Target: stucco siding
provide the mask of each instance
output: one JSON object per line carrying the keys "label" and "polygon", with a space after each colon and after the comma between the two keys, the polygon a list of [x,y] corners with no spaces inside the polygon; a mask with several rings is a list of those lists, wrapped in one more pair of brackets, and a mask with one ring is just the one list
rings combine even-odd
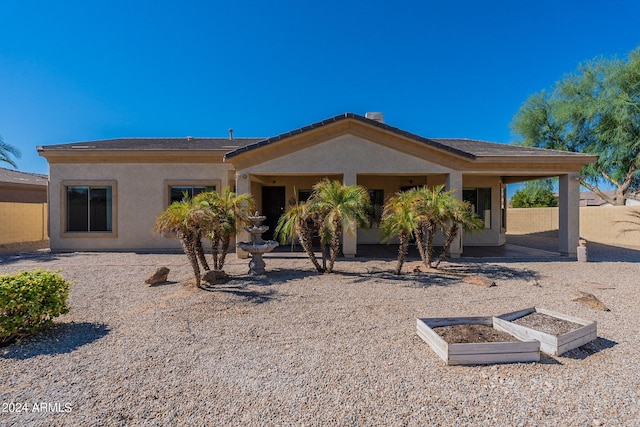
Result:
{"label": "stucco siding", "polygon": [[397,172],[422,174],[427,173],[448,173],[451,169],[441,165],[425,161],[352,135],[345,135],[317,144],[304,150],[293,152],[257,165],[243,172],[256,173],[272,173],[277,170],[280,174],[315,173],[343,173],[343,171],[357,171],[358,174],[377,173],[397,174]]}
{"label": "stucco siding", "polygon": [[[152,232],[156,216],[168,206],[167,191],[168,182],[175,181],[185,182],[191,180],[197,181],[208,180],[219,182],[220,189],[228,184],[230,165],[226,164],[129,164],[52,164],[50,168],[50,220],[51,250],[143,250],[180,249],[177,239],[167,239],[160,236],[154,236]],[[111,237],[95,237],[90,233],[80,233],[73,235],[65,234],[64,202],[64,184],[70,182],[87,182],[116,182],[113,213],[116,225]]]}

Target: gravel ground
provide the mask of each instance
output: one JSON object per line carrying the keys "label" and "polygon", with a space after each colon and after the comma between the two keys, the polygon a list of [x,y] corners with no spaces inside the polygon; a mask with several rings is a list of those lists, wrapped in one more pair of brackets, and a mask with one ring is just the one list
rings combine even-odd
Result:
{"label": "gravel ground", "polygon": [[[640,315],[639,304],[640,250],[605,248],[591,252],[589,264],[564,259],[484,261],[475,259],[446,264],[446,269],[487,275],[496,281],[497,287],[486,288],[463,283],[458,275],[411,272],[417,261],[409,262],[402,278],[391,274],[395,262],[363,259],[337,261],[335,274],[318,276],[307,259],[275,254],[266,257],[268,275],[256,278],[246,276],[247,262],[231,255],[225,268],[233,280],[205,291],[182,283],[191,275],[183,254],[98,253],[51,254],[47,252],[0,256],[0,273],[40,267],[60,271],[66,279],[74,282],[69,300],[71,312],[57,319],[56,326],[27,340],[0,349],[0,426],[43,425],[115,426],[136,425],[368,425],[625,426],[640,426]],[[598,322],[598,340],[558,357],[543,356],[540,363],[448,367],[416,334],[415,317],[483,316],[513,311],[534,305]],[[578,289],[593,293],[609,307],[611,312],[596,311],[570,300]],[[167,285],[145,286],[145,276],[162,264],[172,269]],[[593,282],[616,287],[598,290],[586,285]]]}

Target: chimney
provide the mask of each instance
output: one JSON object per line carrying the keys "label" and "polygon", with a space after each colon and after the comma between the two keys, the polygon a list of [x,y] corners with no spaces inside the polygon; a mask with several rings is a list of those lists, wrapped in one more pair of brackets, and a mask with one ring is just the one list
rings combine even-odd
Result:
{"label": "chimney", "polygon": [[233,140],[234,139],[233,136],[233,129],[231,128],[229,128],[229,140]]}
{"label": "chimney", "polygon": [[383,113],[381,112],[367,112],[365,116],[368,119],[376,121],[380,123],[384,123],[383,117]]}

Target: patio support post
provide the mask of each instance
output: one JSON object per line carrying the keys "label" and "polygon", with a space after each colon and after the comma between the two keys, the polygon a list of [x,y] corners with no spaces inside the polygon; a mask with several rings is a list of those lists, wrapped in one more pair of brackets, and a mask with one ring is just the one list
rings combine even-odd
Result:
{"label": "patio support post", "polygon": [[[343,243],[342,245],[344,256],[348,258],[353,258],[356,256],[357,248],[357,227],[353,235],[349,233],[345,228],[343,231]],[[357,185],[357,174],[352,171],[346,171],[343,175],[343,185]]]}
{"label": "patio support post", "polygon": [[[449,191],[454,190],[453,196],[462,201],[462,194],[463,190],[462,181],[462,174],[459,172],[450,172],[446,178],[446,190]],[[452,243],[450,247],[450,251],[449,256],[452,258],[459,258],[461,255],[463,246],[462,239],[462,233],[459,229],[458,236]]]}
{"label": "patio support post", "polygon": [[574,257],[577,253],[577,247],[579,242],[580,228],[580,217],[579,206],[580,202],[579,179],[579,174],[574,173],[559,176],[559,236],[558,245],[559,252]]}
{"label": "patio support post", "polygon": [[[236,173],[236,194],[250,194],[251,182],[250,175],[246,173]],[[251,240],[250,234],[244,230],[240,230],[236,235],[236,242],[247,242]],[[249,257],[249,253],[237,247],[236,248],[236,254],[238,259],[246,259]]]}

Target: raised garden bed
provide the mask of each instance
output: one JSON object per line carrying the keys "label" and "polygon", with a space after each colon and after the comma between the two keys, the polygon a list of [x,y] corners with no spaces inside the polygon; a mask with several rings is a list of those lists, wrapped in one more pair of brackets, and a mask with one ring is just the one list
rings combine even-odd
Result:
{"label": "raised garden bed", "polygon": [[494,326],[523,340],[536,340],[540,342],[540,350],[551,355],[559,355],[583,345],[597,338],[597,323],[537,307],[532,307],[526,309],[500,315],[495,320]]}
{"label": "raised garden bed", "polygon": [[502,331],[494,327],[494,317],[454,317],[452,318],[417,318],[417,334],[422,339],[432,348],[437,355],[449,365],[484,364],[526,362],[540,361],[540,342],[533,340],[521,340],[508,333],[504,336]]}

